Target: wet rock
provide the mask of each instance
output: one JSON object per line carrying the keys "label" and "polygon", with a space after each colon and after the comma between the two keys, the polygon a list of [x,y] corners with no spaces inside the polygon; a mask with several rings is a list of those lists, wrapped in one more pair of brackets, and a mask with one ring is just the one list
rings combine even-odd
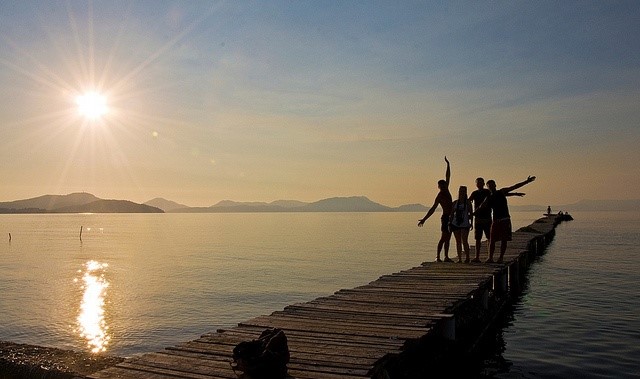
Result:
{"label": "wet rock", "polygon": [[39,378],[47,379],[70,378],[81,378],[98,371],[117,364],[124,360],[124,358],[98,354],[31,345],[0,341],[0,379]]}

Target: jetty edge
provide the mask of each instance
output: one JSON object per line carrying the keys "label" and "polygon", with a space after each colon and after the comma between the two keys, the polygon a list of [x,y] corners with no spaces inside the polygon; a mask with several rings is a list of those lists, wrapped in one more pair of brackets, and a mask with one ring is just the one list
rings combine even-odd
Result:
{"label": "jetty edge", "polygon": [[504,257],[504,262],[499,264],[463,264],[426,262],[414,268],[383,276],[368,284],[350,289],[342,289],[329,296],[287,306],[283,310],[241,322],[235,327],[204,334],[198,339],[169,347],[162,351],[133,357],[106,369],[87,376],[92,379],[133,378],[157,379],[164,378],[238,378],[231,366],[233,348],[240,342],[256,339],[265,328],[280,328],[286,333],[291,357],[288,367],[290,377],[297,378],[354,379],[359,378],[401,378],[416,377],[430,371],[429,362],[436,362],[444,356],[472,349],[506,304],[520,293],[529,267],[554,238],[556,225],[565,220],[557,215],[548,215],[515,232]]}

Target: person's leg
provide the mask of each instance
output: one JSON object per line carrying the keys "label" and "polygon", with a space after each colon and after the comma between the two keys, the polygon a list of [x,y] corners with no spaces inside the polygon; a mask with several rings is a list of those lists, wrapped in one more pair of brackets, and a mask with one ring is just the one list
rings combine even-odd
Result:
{"label": "person's leg", "polygon": [[503,258],[506,251],[507,247],[508,240],[505,238],[504,237],[501,241],[500,251],[500,255],[497,261],[499,263],[503,262]]}
{"label": "person's leg", "polygon": [[512,237],[512,227],[510,219],[502,220],[502,224],[501,243],[500,254],[498,262],[502,262],[505,253],[507,248],[508,241],[511,241]]}
{"label": "person's leg", "polygon": [[463,230],[459,229],[453,232],[455,239],[456,243],[456,247],[458,259],[458,262],[461,262],[462,246],[462,242],[461,235],[462,231]]}
{"label": "person's leg", "polygon": [[480,254],[482,239],[483,226],[481,222],[479,222],[476,218],[475,223],[474,235],[475,239],[475,257],[474,262],[479,262],[480,260]]}
{"label": "person's leg", "polygon": [[494,221],[491,225],[490,231],[489,246],[489,256],[486,262],[489,263],[493,263],[493,256],[495,252],[495,247],[497,240],[498,232],[498,226],[497,222]]}
{"label": "person's leg", "polygon": [[440,220],[441,222],[441,237],[438,243],[437,250],[437,257],[436,262],[442,262],[441,257],[441,252],[444,246],[445,254],[445,262],[448,257],[448,238],[450,238],[450,233],[448,227],[448,217],[443,215]]}
{"label": "person's leg", "polygon": [[461,238],[464,250],[466,256],[465,261],[465,263],[469,263],[470,259],[470,249],[468,241],[469,229],[462,229],[461,232]]}
{"label": "person's leg", "polygon": [[437,248],[437,257],[436,261],[439,262],[441,262],[441,253],[444,243],[444,232],[442,232],[441,237],[438,243]]}
{"label": "person's leg", "polygon": [[444,233],[443,236],[445,239],[443,249],[444,247],[445,262],[447,261],[451,261],[448,254],[449,250],[451,235],[450,231],[446,233]]}
{"label": "person's leg", "polygon": [[493,239],[491,239],[489,243],[489,256],[486,262],[489,263],[493,263],[493,257],[495,250],[496,241]]}

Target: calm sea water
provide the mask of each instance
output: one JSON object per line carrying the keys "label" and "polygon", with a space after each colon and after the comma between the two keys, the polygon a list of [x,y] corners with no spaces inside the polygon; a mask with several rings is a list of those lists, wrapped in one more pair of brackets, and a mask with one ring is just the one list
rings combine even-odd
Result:
{"label": "calm sea water", "polygon": [[[265,214],[153,214],[0,215],[0,271],[0,339],[72,349],[102,351],[123,356],[155,351],[261,314],[268,314],[290,304],[330,294],[339,289],[365,284],[385,274],[405,269],[435,258],[435,245],[439,236],[437,218],[428,221],[422,230],[415,225],[422,214],[402,213],[269,213]],[[620,377],[638,375],[640,328],[637,314],[640,309],[638,264],[640,260],[640,216],[635,214],[595,212],[574,215],[577,221],[561,225],[547,253],[532,269],[527,288],[478,371],[481,376],[538,378],[584,376]],[[531,224],[541,213],[517,212],[513,214],[515,228]]]}
{"label": "calm sea water", "polygon": [[497,338],[499,347],[485,363],[484,373],[489,376],[510,378],[640,378],[640,215],[635,212],[583,212],[572,214],[576,220],[559,225],[554,239],[547,251],[530,270],[528,286]]}

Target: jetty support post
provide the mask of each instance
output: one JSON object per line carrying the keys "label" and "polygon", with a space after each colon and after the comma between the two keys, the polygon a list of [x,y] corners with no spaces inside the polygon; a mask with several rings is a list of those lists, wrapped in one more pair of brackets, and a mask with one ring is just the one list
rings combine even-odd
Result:
{"label": "jetty support post", "polygon": [[544,234],[543,236],[537,237],[536,240],[537,251],[537,255],[542,255],[546,246]]}
{"label": "jetty support post", "polygon": [[441,318],[436,324],[442,338],[448,341],[456,342],[456,319],[454,314],[437,314],[433,316]]}
{"label": "jetty support post", "polygon": [[528,271],[531,261],[530,252],[528,251],[523,251],[523,252],[518,259],[519,268],[518,269],[521,278],[525,277]]}
{"label": "jetty support post", "polygon": [[555,236],[555,227],[553,230],[552,228],[549,232],[545,234],[545,245],[547,245],[552,241]]}
{"label": "jetty support post", "polygon": [[497,296],[502,296],[508,293],[508,269],[503,269],[493,275],[493,289]]}
{"label": "jetty support post", "polygon": [[483,310],[486,311],[489,309],[490,289],[488,288],[483,288],[481,291],[480,296],[480,300],[482,307]]}
{"label": "jetty support post", "polygon": [[519,294],[521,289],[520,280],[520,258],[516,258],[508,267],[508,278],[509,292],[513,294]]}

